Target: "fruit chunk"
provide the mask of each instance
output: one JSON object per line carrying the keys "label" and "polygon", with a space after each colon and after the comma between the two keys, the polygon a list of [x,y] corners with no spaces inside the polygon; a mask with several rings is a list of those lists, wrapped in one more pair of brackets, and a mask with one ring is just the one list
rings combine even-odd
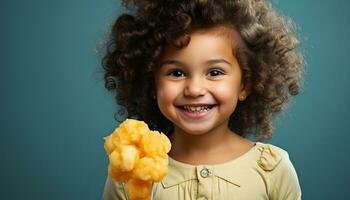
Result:
{"label": "fruit chunk", "polygon": [[159,182],[168,174],[168,157],[167,153],[170,151],[171,143],[166,135],[157,131],[153,131],[149,130],[148,126],[145,122],[132,119],[126,119],[119,127],[115,129],[113,133],[103,139],[105,139],[104,148],[109,157],[108,175],[116,181],[121,181],[126,182],[126,190],[130,199],[133,200],[139,200],[150,199],[150,196],[153,182]]}

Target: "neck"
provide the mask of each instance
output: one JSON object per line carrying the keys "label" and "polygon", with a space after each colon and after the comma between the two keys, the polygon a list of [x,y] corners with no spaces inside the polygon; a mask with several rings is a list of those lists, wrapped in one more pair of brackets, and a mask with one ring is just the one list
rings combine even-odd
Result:
{"label": "neck", "polygon": [[186,155],[190,156],[203,155],[214,153],[220,150],[220,148],[224,147],[225,145],[231,138],[234,134],[227,128],[228,122],[224,123],[224,124],[217,127],[206,133],[198,135],[187,133],[181,129],[177,127],[174,129],[174,133],[171,135],[172,147],[170,154],[174,156],[179,155]]}

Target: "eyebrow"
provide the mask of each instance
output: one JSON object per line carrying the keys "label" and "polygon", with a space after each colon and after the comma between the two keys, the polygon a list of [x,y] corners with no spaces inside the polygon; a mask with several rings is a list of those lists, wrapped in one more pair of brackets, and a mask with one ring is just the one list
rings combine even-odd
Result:
{"label": "eyebrow", "polygon": [[[225,63],[232,66],[232,64],[224,59],[213,59],[209,60],[205,63],[208,65],[210,65],[218,63]],[[175,64],[181,66],[186,66],[185,64],[177,60],[164,60],[166,61],[162,61],[160,64],[160,66],[162,66],[166,64]]]}

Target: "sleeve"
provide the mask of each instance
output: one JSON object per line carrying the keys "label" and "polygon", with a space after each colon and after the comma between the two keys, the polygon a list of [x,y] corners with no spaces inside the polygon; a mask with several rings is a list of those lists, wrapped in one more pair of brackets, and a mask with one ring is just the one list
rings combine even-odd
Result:
{"label": "sleeve", "polygon": [[109,177],[108,175],[104,188],[103,195],[103,200],[127,200],[127,199],[124,188],[123,183],[112,181]]}
{"label": "sleeve", "polygon": [[284,151],[286,152],[282,152],[282,158],[281,160],[275,168],[270,172],[270,177],[269,175],[271,185],[270,189],[270,193],[269,196],[271,200],[301,200],[301,189],[299,183],[298,177],[296,171],[289,158],[288,152]]}

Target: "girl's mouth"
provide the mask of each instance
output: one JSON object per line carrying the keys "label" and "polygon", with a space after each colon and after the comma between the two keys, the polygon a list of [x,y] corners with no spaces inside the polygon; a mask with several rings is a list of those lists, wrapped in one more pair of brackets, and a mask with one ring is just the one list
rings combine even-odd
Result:
{"label": "girl's mouth", "polygon": [[179,107],[186,111],[191,112],[202,112],[210,110],[213,106],[214,105],[205,105],[201,106],[181,106]]}
{"label": "girl's mouth", "polygon": [[216,107],[216,105],[202,105],[198,106],[177,106],[178,109],[179,107],[180,112],[184,117],[189,119],[194,120],[204,119],[208,117]]}

